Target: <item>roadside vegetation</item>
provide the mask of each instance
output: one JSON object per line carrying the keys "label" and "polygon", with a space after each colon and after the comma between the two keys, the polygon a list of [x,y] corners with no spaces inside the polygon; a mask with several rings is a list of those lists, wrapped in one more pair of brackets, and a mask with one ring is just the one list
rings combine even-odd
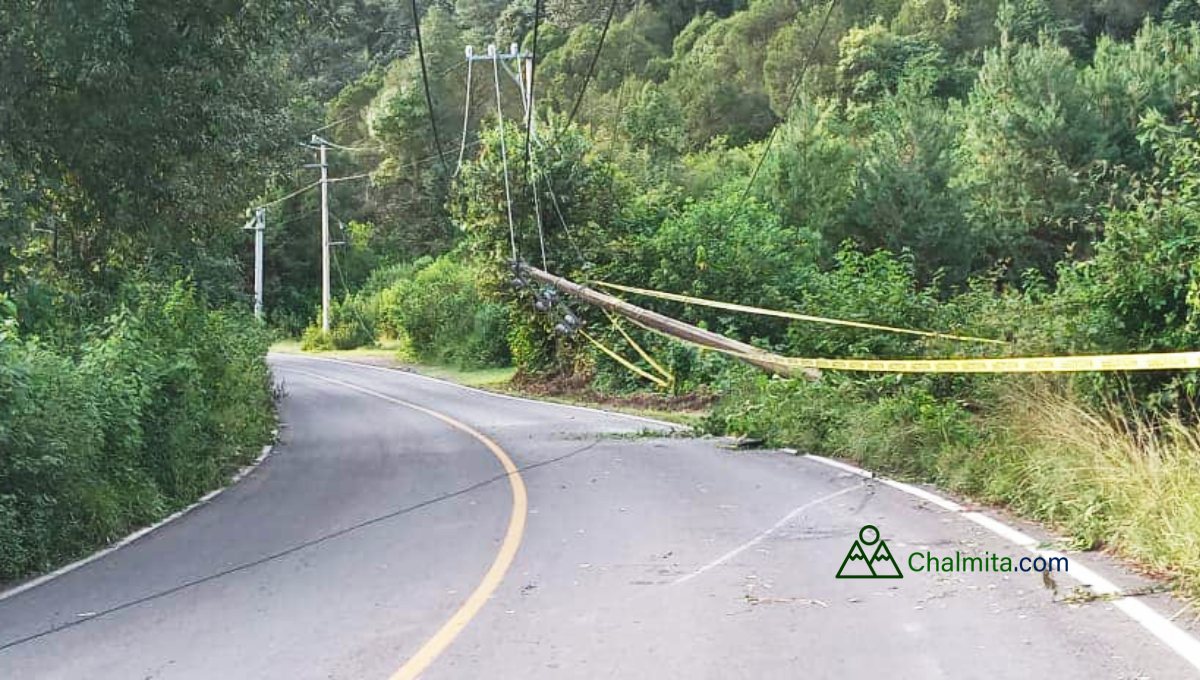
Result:
{"label": "roadside vegetation", "polygon": [[126,293],[103,325],[74,352],[18,335],[11,302],[0,301],[0,479],[0,581],[10,580],[67,561],[187,505],[212,488],[222,485],[237,468],[253,459],[274,425],[269,376],[263,359],[270,336],[245,313],[210,309],[190,286],[181,283],[170,287],[140,286]]}
{"label": "roadside vegetation", "polygon": [[[926,480],[1057,526],[1077,548],[1108,548],[1171,578],[1190,596],[1200,595],[1196,478],[1196,375],[1185,372],[1064,376],[899,376],[827,372],[815,381],[768,376],[728,359],[625,327],[675,378],[659,390],[606,357],[580,336],[553,332],[563,313],[537,313],[531,287],[513,288],[501,136],[506,146],[518,248],[527,262],[542,267],[536,215],[541,214],[549,270],[580,282],[606,281],[808,314],[1004,340],[1003,347],[793,322],[644,299],[635,302],[783,354],[806,357],[984,357],[1189,350],[1200,347],[1196,264],[1200,249],[1200,120],[1200,6],[1186,0],[1121,7],[1037,0],[959,5],[921,2],[835,4],[823,32],[827,5],[788,0],[742,2],[621,3],[589,80],[589,65],[604,25],[605,4],[547,2],[538,47],[539,138],[527,143],[516,90],[505,86],[505,128],[496,125],[491,79],[475,76],[465,163],[431,161],[434,143],[420,93],[419,65],[411,55],[372,67],[334,96],[326,115],[339,142],[379,152],[338,157],[348,170],[373,172],[372,195],[338,194],[350,241],[342,255],[346,277],[328,337],[312,326],[311,306],[275,312],[311,348],[368,346],[380,337],[399,343],[414,361],[464,367],[513,365],[521,389],[679,399],[698,394],[717,400],[703,427],[853,459],[890,474]],[[462,1],[424,15],[436,119],[443,131],[461,126],[464,74],[452,68],[463,44],[530,42],[533,17],[525,4]],[[575,303],[589,333],[649,370],[606,317]],[[584,80],[590,87],[574,119],[569,115]],[[302,275],[283,261],[281,278]],[[311,198],[286,209],[310,210]]]}
{"label": "roadside vegetation", "polygon": [[[567,310],[536,311],[537,286],[512,286],[511,240],[527,262],[582,283],[606,281],[814,315],[1003,340],[1000,346],[819,325],[642,299],[634,302],[779,353],[803,357],[969,357],[1200,350],[1200,5],[1194,0],[1106,3],[1059,0],[816,2],[805,0],[620,1],[606,30],[608,4],[546,0],[538,34],[536,138],[528,138],[517,88],[503,79],[500,126],[490,70],[476,63],[468,108],[463,46],[517,42],[531,51],[536,2],[495,0],[420,3],[432,112],[428,112],[408,5],[384,0],[333,0],[318,7],[285,2],[252,3],[233,16],[227,2],[88,7],[29,5],[0,10],[0,125],[0,268],[5,324],[0,345],[0,578],[11,578],[66,558],[194,498],[261,442],[270,423],[265,331],[246,317],[251,249],[241,226],[247,208],[267,203],[266,328],[309,351],[376,352],[466,375],[513,372],[512,385],[534,393],[631,402],[662,411],[713,405],[704,428],[851,458],[885,472],[932,482],[1054,524],[1078,547],[1114,549],[1199,597],[1196,373],[1093,374],[1063,377],[825,374],[816,380],[784,379],[624,326],[673,377],[660,389],[608,358],[580,334],[554,332]],[[320,239],[317,191],[291,192],[315,179],[312,150],[298,146],[316,130],[330,141],[330,192],[335,298],[330,332],[319,330]],[[608,317],[566,301],[596,339],[650,370]],[[465,107],[469,116],[460,167],[457,139]]]}
{"label": "roadside vegetation", "polygon": [[320,121],[314,101],[290,72],[286,50],[306,19],[288,3],[200,2],[185,3],[4,3],[0,8],[0,324],[0,584],[68,562],[196,500],[257,454],[274,427],[271,384],[264,358],[271,334],[251,316],[245,285],[244,211],[260,190],[279,178],[280,165],[295,148],[292,138]]}

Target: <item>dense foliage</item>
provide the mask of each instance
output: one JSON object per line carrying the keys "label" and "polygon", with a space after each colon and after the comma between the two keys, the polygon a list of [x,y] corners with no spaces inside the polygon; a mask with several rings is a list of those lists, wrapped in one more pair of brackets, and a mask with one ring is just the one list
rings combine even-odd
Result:
{"label": "dense foliage", "polygon": [[[607,26],[608,3],[547,0],[540,18],[529,0],[438,0],[419,4],[426,65],[416,59],[409,3],[385,0],[170,3],[8,3],[0,15],[0,282],[7,297],[3,368],[27,392],[92,395],[78,377],[112,344],[185,298],[221,347],[252,331],[217,322],[246,307],[248,240],[237,228],[247,207],[267,202],[267,323],[315,348],[351,348],[393,338],[412,359],[474,367],[513,363],[528,378],[566,377],[619,391],[642,384],[577,335],[554,332],[569,311],[613,347],[629,349],[608,318],[573,303],[548,305],[538,286],[512,286],[511,255],[582,282],[608,281],[819,315],[1003,339],[1004,348],[772,319],[666,302],[639,301],[686,321],[791,355],[907,357],[1196,349],[1198,342],[1200,135],[1200,4],[1193,0],[1105,3],[1059,0],[820,2],[813,0],[620,0]],[[875,456],[872,462],[980,491],[985,476],[940,477],[945,466],[989,470],[965,452],[1003,428],[1012,410],[979,415],[1009,383],[1005,378],[920,378],[827,374],[813,385],[760,376],[733,363],[627,328],[676,375],[671,390],[714,389],[725,395],[709,426],[716,431],[753,432],[838,453],[894,448],[904,457]],[[130,503],[85,536],[55,542],[62,554],[199,490],[260,425],[256,410],[246,421],[223,426],[239,436],[177,461],[150,461],[129,488],[152,484],[165,500]],[[1060,387],[1090,407],[1118,400],[1138,418],[1194,420],[1195,375],[1081,376]],[[328,335],[316,328],[320,254],[317,192],[290,193],[315,179],[312,150],[300,147],[315,132],[330,140],[331,210],[335,247],[333,327]],[[539,20],[533,126],[511,75],[483,60],[466,67],[462,48],[517,43],[528,51]],[[110,447],[138,447],[117,438],[88,440],[57,479],[64,491]],[[0,518],[40,513],[54,532],[63,515],[19,501],[31,477],[0,488]],[[53,450],[62,433],[14,405],[28,451]],[[207,404],[184,388],[167,390],[160,407],[205,418]],[[177,415],[143,420],[145,441],[177,441]],[[134,383],[166,369],[129,362],[105,377]],[[266,383],[255,378],[232,389],[244,405],[262,399]],[[199,357],[183,373],[214,387],[223,381]],[[191,281],[136,302],[146,281]],[[78,414],[97,438],[110,414]],[[174,352],[192,352],[190,340],[165,331]],[[10,568],[17,571],[54,559],[40,553]],[[870,439],[892,429],[912,440]]]}
{"label": "dense foliage", "polygon": [[0,582],[70,559],[182,506],[227,480],[229,472],[268,440],[272,423],[271,386],[265,361],[268,334],[247,312],[245,211],[261,188],[285,180],[280,170],[296,156],[294,138],[321,121],[315,86],[298,76],[298,59],[289,46],[329,16],[327,7],[281,1],[117,2],[49,3],[19,0],[0,4],[0,351]]}
{"label": "dense foliage", "polygon": [[[580,280],[605,279],[719,299],[917,328],[972,332],[1013,341],[1012,351],[1117,351],[1189,347],[1185,275],[1173,291],[1159,272],[1190,261],[1182,232],[1164,240],[1148,223],[1194,228],[1177,193],[1194,181],[1194,170],[1181,165],[1196,131],[1189,107],[1200,88],[1200,37],[1189,2],[1118,8],[1042,1],[956,6],[913,2],[821,5],[797,0],[758,0],[743,4],[630,3],[618,10],[588,80],[605,13],[570,3],[549,3],[539,46],[537,137],[527,146],[518,91],[501,72],[503,132],[499,130],[489,63],[474,64],[463,165],[438,160],[420,91],[419,67],[411,55],[368,73],[338,94],[328,115],[343,144],[380,151],[345,159],[346,169],[373,171],[370,200],[346,199],[351,217],[373,226],[357,246],[374,254],[348,276],[354,289],[372,267],[443,252],[480,270],[481,305],[507,301],[519,367],[531,371],[614,370],[587,345],[547,334],[555,319],[532,312],[529,292],[508,287],[510,198],[516,245],[524,260],[541,265],[543,239],[548,268]],[[647,303],[687,320],[795,355],[900,355],[982,353],[978,347],[785,322],[672,304]],[[456,129],[466,81],[449,45],[520,39],[528,50],[531,22],[519,3],[465,2],[428,8],[435,118],[442,130]],[[1160,376],[1142,382],[1142,394],[1167,405],[1187,396],[1182,380]],[[1138,323],[1127,316],[1178,303],[1183,307]],[[619,343],[603,318],[583,310],[593,328]],[[1103,275],[1109,262],[1141,267],[1142,273]],[[589,89],[574,120],[567,120],[586,80]],[[657,351],[679,354],[656,338],[643,339]],[[387,233],[423,234],[406,245]],[[391,211],[392,200],[404,202],[403,216]]]}
{"label": "dense foliage", "polygon": [[[440,161],[422,101],[418,64],[411,55],[374,68],[341,91],[326,116],[342,144],[378,151],[338,157],[345,171],[373,172],[372,192],[338,197],[350,218],[375,226],[352,247],[368,250],[348,279],[354,291],[375,266],[429,268],[427,278],[406,269],[396,284],[348,293],[373,330],[313,339],[348,346],[419,323],[458,330],[439,337],[419,358],[460,362],[477,355],[479,318],[504,319],[508,350],[489,352],[490,361],[510,357],[525,376],[581,380],[611,391],[646,386],[579,337],[550,330],[569,313],[532,286],[511,286],[511,254],[581,282],[609,281],[817,315],[1001,339],[1003,347],[801,323],[639,298],[637,303],[788,355],[835,357],[985,356],[1183,350],[1197,349],[1200,153],[1200,5],[1193,0],[1099,3],[1053,0],[842,2],[755,0],[740,2],[622,2],[606,31],[605,3],[547,2],[539,33],[535,138],[527,139],[522,101],[502,70],[499,119],[490,62],[476,62],[470,88],[457,56],[460,45],[518,42],[530,50],[534,2],[461,0],[428,6],[435,119],[441,130],[457,130],[469,94],[463,163],[453,147]],[[878,468],[932,480],[1066,525],[1082,544],[1111,543],[1144,560],[1186,572],[1200,593],[1200,575],[1179,566],[1200,553],[1162,546],[1186,543],[1184,533],[1194,507],[1156,494],[1153,488],[1191,489],[1197,376],[1187,372],[1076,376],[1010,399],[1023,382],[1009,377],[915,377],[827,373],[814,383],[773,377],[630,328],[629,332],[675,373],[674,391],[717,390],[723,397],[706,426],[716,432],[761,434],[777,442],[859,458]],[[591,333],[637,359],[606,317],[568,301]],[[1151,474],[1123,456],[1170,457]],[[1041,404],[1063,418],[1031,421]],[[1070,428],[1086,428],[1095,438],[1063,437]],[[404,330],[417,345],[436,336]],[[452,314],[441,308],[441,297],[461,304]],[[406,310],[385,323],[383,308]],[[311,295],[298,316],[311,318]]]}
{"label": "dense foliage", "polygon": [[246,313],[212,309],[202,301],[194,287],[181,283],[171,286],[140,286],[124,291],[121,302],[76,353],[66,353],[18,333],[12,303],[4,299],[0,312],[0,463],[0,581],[51,566],[183,506],[225,480],[233,469],[252,458],[273,427],[269,377],[263,360],[269,337]]}

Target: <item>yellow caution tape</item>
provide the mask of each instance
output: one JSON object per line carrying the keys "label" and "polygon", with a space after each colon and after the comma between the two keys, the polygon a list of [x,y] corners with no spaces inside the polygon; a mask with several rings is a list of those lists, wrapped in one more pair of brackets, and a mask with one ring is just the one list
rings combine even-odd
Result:
{"label": "yellow caution tape", "polygon": [[595,285],[630,293],[690,304],[734,311],[812,322],[928,337],[1003,345],[1005,341],[993,339],[895,327],[856,321],[814,316],[704,299],[691,296],[652,290],[599,281],[593,281]]}
{"label": "yellow caution tape", "polygon": [[1170,370],[1200,369],[1200,351],[1156,353],[1038,357],[1021,357],[978,359],[844,359],[788,357],[768,352],[742,353],[711,347],[688,341],[638,323],[636,319],[630,319],[636,324],[650,331],[696,347],[773,366],[782,374],[789,374],[798,369],[806,369],[898,373],[1055,373]]}
{"label": "yellow caution tape", "polygon": [[585,331],[580,330],[581,334],[600,350],[626,368],[638,375],[664,388],[669,387],[667,381],[642,369],[610,349]]}
{"label": "yellow caution tape", "polygon": [[670,383],[674,383],[674,378],[672,374],[664,368],[625,331],[618,322],[616,315],[605,308],[605,312],[613,326],[634,349],[639,355],[644,360],[658,373]]}
{"label": "yellow caution tape", "polygon": [[790,368],[811,368],[831,370],[902,373],[1056,373],[1200,369],[1200,352],[1176,352],[1168,353],[1067,356],[1055,357],[1030,357],[975,359],[895,360],[803,358],[781,357],[783,366]]}

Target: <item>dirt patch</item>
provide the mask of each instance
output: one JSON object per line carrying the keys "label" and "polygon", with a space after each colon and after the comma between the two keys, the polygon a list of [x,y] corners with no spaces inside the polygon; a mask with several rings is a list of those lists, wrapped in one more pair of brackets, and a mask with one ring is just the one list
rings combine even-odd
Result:
{"label": "dirt patch", "polygon": [[678,395],[653,392],[607,393],[596,390],[590,384],[589,376],[577,374],[565,376],[535,377],[519,373],[512,380],[510,385],[521,393],[529,396],[567,399],[599,405],[659,411],[702,413],[709,409],[717,399],[717,395],[708,391],[696,391]]}

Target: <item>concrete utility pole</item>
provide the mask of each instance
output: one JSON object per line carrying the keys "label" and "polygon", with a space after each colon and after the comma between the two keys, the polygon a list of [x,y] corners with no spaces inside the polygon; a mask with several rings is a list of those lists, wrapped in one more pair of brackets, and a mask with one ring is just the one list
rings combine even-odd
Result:
{"label": "concrete utility pole", "polygon": [[257,319],[261,320],[263,316],[263,267],[265,218],[265,207],[257,207],[254,216],[242,229],[255,231],[254,313]]}
{"label": "concrete utility pole", "polygon": [[256,209],[254,230],[255,234],[255,262],[254,285],[254,312],[257,319],[262,320],[263,316],[263,278],[264,254],[265,208],[261,207]]}
{"label": "concrete utility pole", "polygon": [[750,345],[640,307],[525,264],[520,264],[519,272],[579,300],[621,315],[646,328],[693,344],[733,354],[746,363],[780,374],[817,379],[821,375],[819,370],[792,368],[782,361],[782,357]]}
{"label": "concrete utility pole", "polygon": [[321,176],[320,183],[321,187],[322,259],[322,331],[328,333],[330,329],[330,237],[329,224],[327,142],[314,134],[312,142],[319,145],[319,165]]}

